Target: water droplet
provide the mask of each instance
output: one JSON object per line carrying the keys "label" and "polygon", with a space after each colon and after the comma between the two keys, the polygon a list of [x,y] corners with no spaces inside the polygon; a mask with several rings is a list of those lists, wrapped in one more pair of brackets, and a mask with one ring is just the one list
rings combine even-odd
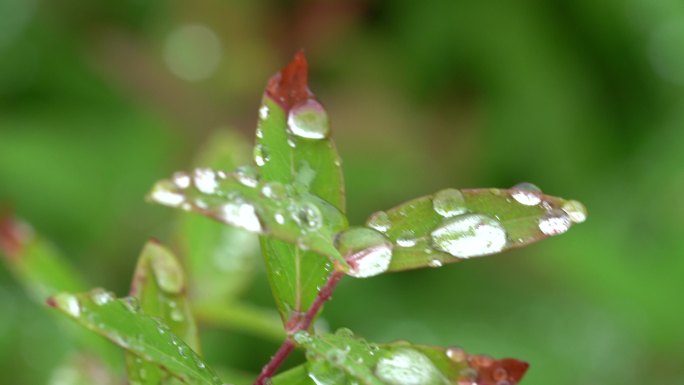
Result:
{"label": "water droplet", "polygon": [[140,306],[138,301],[137,298],[133,297],[123,297],[122,301],[127,310],[133,313],[138,313],[140,310]]}
{"label": "water droplet", "polygon": [[276,222],[276,223],[281,224],[281,225],[285,223],[285,218],[283,214],[279,212],[277,212],[274,214],[274,218]]}
{"label": "water droplet", "polygon": [[175,191],[176,187],[171,182],[165,181],[161,181],[154,185],[152,192],[150,194],[150,198],[155,202],[168,206],[173,207],[177,207],[185,201],[185,196]]}
{"label": "water droplet", "polygon": [[288,146],[291,148],[296,148],[296,143],[294,139],[292,138],[288,138],[287,141]]}
{"label": "water droplet", "polygon": [[543,216],[540,220],[538,225],[540,230],[543,234],[551,236],[561,234],[567,231],[570,227],[572,223],[569,215],[563,210],[553,209]]}
{"label": "water droplet", "polygon": [[585,221],[587,216],[587,211],[585,207],[581,202],[572,200],[565,202],[562,206],[562,210],[566,212],[570,218],[573,223],[581,223]]}
{"label": "water droplet", "polygon": [[353,277],[364,278],[377,275],[387,271],[392,258],[392,243],[381,233],[369,228],[358,227],[347,230],[338,235],[335,242],[338,249],[343,256],[350,263],[351,271],[347,273]]}
{"label": "water droplet", "polygon": [[258,125],[255,133],[257,138],[262,139],[263,137],[263,131],[260,125]]}
{"label": "water droplet", "polygon": [[416,245],[417,241],[415,237],[415,234],[411,231],[407,230],[405,231],[404,231],[397,237],[396,242],[400,247],[412,247]]}
{"label": "water droplet", "polygon": [[301,330],[296,332],[293,336],[294,341],[298,344],[301,345],[308,344],[312,342],[312,338],[307,331],[306,331]]}
{"label": "water droplet", "polygon": [[194,175],[193,179],[196,187],[200,192],[207,194],[214,194],[218,186],[218,183],[216,179],[216,175],[214,171],[210,169],[206,168],[199,168],[194,170]]}
{"label": "water droplet", "polygon": [[259,109],[259,118],[262,120],[264,120],[268,118],[270,112],[268,106],[264,104]]}
{"label": "water droplet", "polygon": [[279,200],[284,199],[287,195],[287,191],[285,187],[281,183],[275,182],[270,182],[263,185],[261,192],[267,198],[275,200]]}
{"label": "water droplet", "polygon": [[182,322],[186,319],[185,318],[182,311],[180,309],[176,308],[174,308],[170,313],[170,317],[173,321],[178,322]]}
{"label": "water droplet", "polygon": [[462,348],[458,347],[451,347],[446,350],[446,354],[448,358],[452,361],[457,363],[462,362],[466,360],[468,356],[467,354]]}
{"label": "water droplet", "polygon": [[185,189],[189,187],[191,183],[191,178],[187,173],[183,172],[177,172],[173,175],[172,179],[175,186],[181,189]]}
{"label": "water droplet", "polygon": [[350,339],[354,337],[354,335],[353,331],[347,328],[339,328],[339,329],[335,331],[335,335],[343,338]]}
{"label": "water droplet", "polygon": [[240,199],[236,199],[235,201],[229,202],[221,206],[220,210],[217,214],[219,218],[229,224],[254,232],[261,232],[262,228],[254,206]]}
{"label": "water droplet", "polygon": [[322,225],[323,219],[320,211],[318,207],[312,203],[308,202],[302,202],[295,205],[290,209],[291,216],[302,229],[310,231],[317,230]]}
{"label": "water droplet", "polygon": [[480,256],[499,252],[506,246],[507,240],[506,232],[500,222],[495,219],[485,215],[479,214],[464,214],[446,220],[431,233],[432,244],[435,248],[459,258],[466,258]]}
{"label": "water droplet", "polygon": [[393,351],[378,360],[375,370],[376,375],[383,383],[391,385],[429,385],[446,383],[446,381],[433,363],[423,354],[415,350],[406,348],[402,348]]}
{"label": "water droplet", "polygon": [[541,189],[535,185],[530,183],[525,182],[516,185],[512,187],[511,197],[519,203],[528,206],[533,206],[538,205],[541,201],[542,194]]}
{"label": "water droplet", "polygon": [[261,167],[265,165],[270,159],[270,154],[266,146],[261,144],[257,144],[254,148],[254,160],[257,165],[257,166]]}
{"label": "water droplet", "polygon": [[253,188],[257,186],[258,182],[258,174],[255,168],[248,166],[239,166],[235,172],[235,176],[239,183],[245,186]]}
{"label": "water droplet", "polygon": [[371,215],[366,223],[367,226],[376,230],[383,233],[387,232],[391,227],[391,221],[388,214],[383,211],[378,211]]}
{"label": "water droplet", "polygon": [[432,267],[441,267],[443,264],[441,260],[437,259],[433,259],[429,262],[429,266]]}
{"label": "water droplet", "polygon": [[288,117],[288,127],[291,133],[296,136],[309,139],[323,139],[328,135],[329,131],[328,117],[326,112],[322,106],[315,99],[309,99],[291,108]]}
{"label": "water droplet", "polygon": [[77,297],[73,295],[69,294],[63,294],[55,297],[56,300],[59,305],[59,307],[65,311],[73,317],[79,317],[81,314],[81,306],[79,301]]}
{"label": "water droplet", "polygon": [[113,294],[111,292],[105,291],[107,290],[96,288],[98,289],[94,289],[90,292],[90,296],[93,301],[96,305],[103,305],[110,302],[115,298]]}
{"label": "water droplet", "polygon": [[467,210],[464,196],[461,191],[454,189],[445,189],[436,193],[433,198],[433,210],[443,217],[451,217],[465,213]]}

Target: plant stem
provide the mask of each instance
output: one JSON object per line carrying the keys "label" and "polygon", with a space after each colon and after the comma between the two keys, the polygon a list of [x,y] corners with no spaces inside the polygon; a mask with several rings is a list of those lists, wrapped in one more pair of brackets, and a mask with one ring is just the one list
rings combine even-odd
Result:
{"label": "plant stem", "polygon": [[337,284],[344,275],[344,273],[339,271],[333,271],[329,277],[324,287],[319,290],[318,294],[313,303],[301,319],[292,326],[288,326],[287,331],[288,336],[271,360],[264,366],[259,376],[253,385],[264,385],[266,380],[273,376],[279,367],[285,360],[294,348],[295,345],[291,338],[296,332],[309,329],[314,319],[326,301],[330,299]]}

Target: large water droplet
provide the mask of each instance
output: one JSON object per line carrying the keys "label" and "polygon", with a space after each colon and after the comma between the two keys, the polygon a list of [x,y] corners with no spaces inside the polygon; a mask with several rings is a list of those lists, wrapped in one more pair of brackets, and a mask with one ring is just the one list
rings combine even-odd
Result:
{"label": "large water droplet", "polygon": [[372,229],[359,227],[361,228],[352,228],[339,234],[336,239],[336,246],[343,257],[347,260],[351,267],[351,271],[347,273],[354,277],[363,278],[377,275],[387,271],[392,258],[392,243],[382,234]]}
{"label": "large water droplet", "polygon": [[541,232],[549,236],[561,234],[567,231],[570,227],[572,223],[570,216],[566,212],[562,210],[557,209],[553,209],[543,216],[540,220],[538,225]]}
{"label": "large water droplet", "polygon": [[467,210],[464,196],[461,191],[454,189],[445,189],[436,193],[433,198],[433,210],[443,217],[451,217],[465,213]]}
{"label": "large water droplet", "polygon": [[150,198],[155,202],[168,206],[173,207],[177,207],[185,202],[185,198],[183,194],[176,192],[176,186],[172,182],[166,181],[161,181],[155,184],[150,194]]}
{"label": "large water droplet", "polygon": [[265,165],[270,159],[270,154],[267,147],[266,146],[261,144],[257,144],[254,148],[254,154],[253,152],[255,164],[260,167]]}
{"label": "large water droplet", "polygon": [[289,112],[288,119],[288,127],[291,133],[296,136],[309,139],[323,139],[329,134],[329,126],[327,113],[321,105],[315,99],[309,99],[291,108]]}
{"label": "large water droplet", "polygon": [[194,175],[193,180],[196,187],[200,192],[207,194],[214,194],[218,186],[218,183],[216,179],[216,175],[214,171],[210,169],[206,168],[199,168],[194,170]]}
{"label": "large water droplet", "polygon": [[528,206],[533,206],[537,205],[541,202],[541,198],[542,194],[541,189],[535,185],[527,182],[523,182],[514,186],[511,190],[512,190],[511,196],[519,203]]}
{"label": "large water droplet", "polygon": [[391,221],[388,214],[383,211],[378,211],[371,215],[366,223],[367,226],[376,230],[383,233],[387,232],[391,227]]}
{"label": "large water droplet", "polygon": [[290,209],[291,216],[295,221],[303,230],[310,231],[317,230],[322,224],[323,220],[322,215],[318,207],[312,203],[308,202],[301,202],[294,205]]}
{"label": "large water droplet", "polygon": [[90,295],[91,298],[96,305],[103,305],[110,302],[115,299],[114,295],[110,292],[99,288],[91,290]]}
{"label": "large water droplet", "polygon": [[240,183],[245,186],[253,188],[257,186],[258,182],[258,174],[256,169],[251,166],[241,166],[236,169],[235,173],[235,177],[238,181]]}
{"label": "large water droplet", "polygon": [[561,209],[566,212],[570,218],[572,222],[577,223],[581,223],[585,221],[587,216],[587,211],[585,207],[580,201],[571,200],[564,203]]}
{"label": "large water droplet", "polygon": [[447,383],[434,364],[422,353],[412,349],[402,348],[393,351],[378,360],[375,371],[376,376],[384,383],[390,385],[434,385]]}
{"label": "large water droplet", "polygon": [[241,199],[237,199],[221,206],[220,210],[217,214],[218,217],[227,223],[253,232],[262,232],[262,227],[258,217],[254,206]]}
{"label": "large water droplet", "polygon": [[506,246],[507,240],[506,232],[500,222],[495,219],[485,215],[479,214],[464,214],[446,220],[431,233],[432,244],[435,248],[459,258],[466,258],[480,256],[499,252]]}

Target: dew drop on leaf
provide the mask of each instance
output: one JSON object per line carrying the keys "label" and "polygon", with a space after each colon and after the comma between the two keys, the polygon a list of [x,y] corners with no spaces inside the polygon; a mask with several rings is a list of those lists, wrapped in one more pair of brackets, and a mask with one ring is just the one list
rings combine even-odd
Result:
{"label": "dew drop on leaf", "polygon": [[198,168],[194,170],[193,181],[197,189],[201,192],[207,194],[214,194],[218,186],[218,183],[216,179],[216,175],[214,171],[210,169],[206,168]]}
{"label": "dew drop on leaf", "polygon": [[173,175],[172,179],[174,184],[177,188],[184,189],[190,187],[191,182],[191,178],[187,173],[183,172],[177,172]]}
{"label": "dew drop on leaf", "polygon": [[265,165],[270,159],[270,154],[267,147],[261,144],[257,144],[254,148],[254,154],[253,152],[255,164],[260,167]]}
{"label": "dew drop on leaf", "polygon": [[73,317],[79,317],[81,314],[81,306],[79,301],[77,297],[73,295],[67,294],[57,296],[56,300],[60,307]]}
{"label": "dew drop on leaf", "polygon": [[181,193],[175,192],[176,188],[175,185],[168,181],[161,181],[156,183],[152,190],[150,194],[150,198],[154,201],[163,205],[173,207],[177,207],[185,202],[185,198]]}
{"label": "dew drop on leaf", "polygon": [[279,200],[283,199],[287,197],[287,191],[285,187],[281,183],[275,182],[270,182],[263,185],[261,191],[264,197],[275,200]]}
{"label": "dew drop on leaf", "polygon": [[258,217],[254,206],[241,199],[237,199],[221,206],[219,211],[217,214],[220,218],[222,220],[231,225],[242,228],[249,231],[256,232],[262,232],[262,227]]}
{"label": "dew drop on leaf", "polygon": [[307,100],[294,106],[289,112],[288,117],[288,127],[290,132],[295,136],[308,139],[323,139],[328,136],[329,130],[328,117],[326,112],[322,106],[315,99],[307,99]]}
{"label": "dew drop on leaf", "polygon": [[375,373],[378,378],[386,384],[391,385],[431,385],[444,384],[445,380],[433,363],[425,355],[418,351],[406,348],[400,348],[392,351],[379,359],[375,369]]}
{"label": "dew drop on leaf", "polygon": [[478,214],[464,214],[446,220],[431,232],[431,240],[434,247],[439,250],[447,253],[459,258],[466,258],[480,256],[499,252],[506,246],[507,240],[507,234],[501,223],[495,219],[486,215]]}
{"label": "dew drop on leaf", "polygon": [[364,278],[377,275],[385,272],[388,268],[392,258],[392,242],[381,233],[369,228],[358,227],[347,230],[339,234],[336,239],[336,246],[342,255],[347,261],[351,267],[351,271],[348,272],[349,275],[359,278]]}
{"label": "dew drop on leaf", "polygon": [[110,292],[103,289],[94,289],[90,292],[90,296],[93,301],[96,305],[103,305],[108,303],[114,300],[114,295]]}
{"label": "dew drop on leaf", "polygon": [[259,118],[262,120],[264,120],[268,118],[270,112],[268,106],[264,104],[259,109]]}
{"label": "dew drop on leaf", "polygon": [[296,332],[293,336],[294,341],[299,345],[311,343],[312,339],[308,332],[303,330],[301,330]]}
{"label": "dew drop on leaf", "polygon": [[239,166],[235,172],[235,176],[238,182],[245,186],[253,188],[257,186],[258,182],[258,175],[257,170],[250,166]]}
{"label": "dew drop on leaf", "polygon": [[585,221],[587,216],[587,212],[585,206],[581,203],[577,201],[573,200],[569,200],[562,205],[562,210],[569,216],[570,220],[574,223],[581,223]]}
{"label": "dew drop on leaf", "polygon": [[458,189],[445,189],[435,193],[433,200],[433,210],[443,217],[450,217],[462,214],[467,211],[464,195]]}
{"label": "dew drop on leaf", "polygon": [[540,231],[544,234],[549,236],[561,234],[567,231],[570,227],[572,223],[570,216],[566,212],[562,210],[556,209],[551,210],[540,219],[538,224]]}
{"label": "dew drop on leaf", "polygon": [[462,362],[466,360],[468,355],[467,354],[462,348],[458,347],[449,347],[451,348],[447,348],[445,353],[450,360],[456,363]]}
{"label": "dew drop on leaf", "polygon": [[322,215],[318,207],[312,203],[304,201],[294,205],[291,207],[290,212],[292,219],[306,231],[314,231],[321,227],[323,220]]}
{"label": "dew drop on leaf", "polygon": [[383,211],[379,211],[372,214],[368,220],[366,224],[369,227],[377,231],[384,233],[388,231],[391,227],[391,221],[387,213]]}
{"label": "dew drop on leaf", "polygon": [[511,197],[519,203],[528,206],[533,206],[538,205],[541,201],[541,196],[542,192],[540,188],[533,184],[526,182],[515,185],[512,189]]}

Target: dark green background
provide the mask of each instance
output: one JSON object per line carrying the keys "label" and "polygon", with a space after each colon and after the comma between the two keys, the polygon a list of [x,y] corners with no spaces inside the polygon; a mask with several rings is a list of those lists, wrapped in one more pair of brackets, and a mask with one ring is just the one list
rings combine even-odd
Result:
{"label": "dark green background", "polygon": [[[328,109],[344,164],[351,222],[359,224],[372,212],[445,187],[507,187],[521,181],[535,182],[549,194],[582,200],[589,209],[589,220],[567,234],[521,250],[446,267],[343,282],[324,315],[331,328],[346,326],[373,341],[407,339],[422,343],[463,346],[472,352],[519,357],[532,363],[523,385],[608,385],[675,384],[684,383],[684,231],[684,2],[663,0],[497,1],[265,1],[152,1],[0,0],[0,201],[33,224],[38,231],[50,238],[93,283],[125,295],[137,254],[150,235],[168,240],[172,210],[146,204],[142,198],[153,182],[190,165],[199,148],[215,131],[230,129],[252,136],[264,82],[302,46],[311,63],[311,86]],[[0,267],[0,382],[10,384],[44,384],[64,357],[70,342],[56,331],[50,312],[31,302],[5,267]],[[212,330],[205,344],[209,362],[256,372],[277,346],[240,333]],[[185,81],[170,70],[174,60],[189,60],[190,69],[206,64],[207,47],[196,43],[174,52],[168,37],[187,24],[204,25],[220,43],[218,67],[203,81]],[[247,294],[250,301],[270,306],[268,287],[262,275]]]}

